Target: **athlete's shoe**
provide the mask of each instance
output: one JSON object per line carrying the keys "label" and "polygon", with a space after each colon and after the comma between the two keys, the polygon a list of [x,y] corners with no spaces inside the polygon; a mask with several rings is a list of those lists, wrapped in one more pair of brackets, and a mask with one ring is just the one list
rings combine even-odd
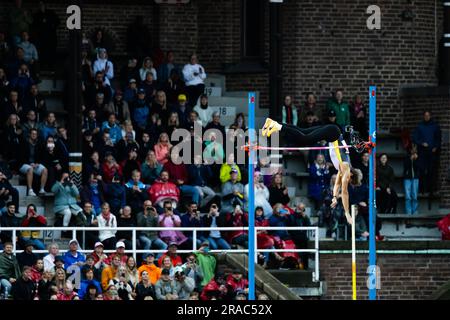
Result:
{"label": "athlete's shoe", "polygon": [[282,127],[282,125],[275,121],[269,118],[267,118],[264,125],[262,129],[262,135],[265,136],[270,137],[270,136],[272,133],[280,131]]}

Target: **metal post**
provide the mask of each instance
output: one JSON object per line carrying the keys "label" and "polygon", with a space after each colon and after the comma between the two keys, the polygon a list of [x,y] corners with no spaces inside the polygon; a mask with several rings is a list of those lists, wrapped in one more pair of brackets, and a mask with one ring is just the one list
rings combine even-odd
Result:
{"label": "metal post", "polygon": [[255,300],[255,264],[254,260],[255,254],[255,215],[254,192],[254,174],[255,150],[251,147],[256,143],[254,134],[255,132],[255,102],[256,96],[255,92],[250,92],[248,95],[249,133],[249,142],[250,146],[249,151],[250,152],[248,168],[248,178],[249,182],[248,195],[248,206],[249,228],[249,232],[248,236],[249,242],[248,270],[249,288],[249,300]]}
{"label": "metal post", "polygon": [[[376,186],[376,147],[374,147],[370,155],[369,162],[369,267],[372,272],[376,272],[376,234],[375,228],[376,224],[376,198],[375,194]],[[370,86],[369,91],[369,139],[376,145],[376,86]],[[369,287],[369,300],[376,300],[376,286]],[[377,279],[377,275],[375,275],[374,279]]]}
{"label": "metal post", "polygon": [[137,259],[136,256],[136,229],[133,229],[132,232],[132,244],[133,256],[136,262]]}
{"label": "metal post", "polygon": [[356,204],[351,206],[352,220],[351,231],[352,253],[352,298],[353,300],[357,300],[356,276],[356,229],[355,224],[356,220],[357,208]]}
{"label": "metal post", "polygon": [[[315,273],[315,280],[318,281],[320,280],[319,273],[320,272],[319,265],[319,232],[317,227],[314,232],[315,234]],[[308,268],[308,266],[305,266],[305,268]]]}
{"label": "metal post", "polygon": [[76,235],[76,230],[72,230],[72,239],[76,239],[78,243],[78,241]]}
{"label": "metal post", "polygon": [[17,248],[16,247],[16,241],[17,233],[16,235],[16,230],[15,228],[12,232],[12,236],[13,250],[14,255],[15,253]]}
{"label": "metal post", "polygon": [[195,228],[193,231],[193,239],[192,237],[193,241],[192,239],[193,243],[193,251],[196,251],[197,249],[197,231]]}

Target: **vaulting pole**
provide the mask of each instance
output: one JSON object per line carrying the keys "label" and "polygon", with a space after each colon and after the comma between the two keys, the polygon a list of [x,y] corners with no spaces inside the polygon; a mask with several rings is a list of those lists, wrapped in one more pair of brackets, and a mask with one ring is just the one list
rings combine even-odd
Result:
{"label": "vaulting pole", "polygon": [[356,220],[357,208],[356,204],[351,206],[352,220],[351,230],[352,252],[352,298],[353,300],[357,300],[357,296],[356,277],[356,241],[355,237],[356,235],[355,228],[356,230],[355,224]]}
{"label": "vaulting pole", "polygon": [[[255,259],[256,255],[255,230],[255,215],[254,192],[254,165],[256,157],[256,150],[249,148],[249,153],[248,176],[249,184],[248,209],[249,225],[248,244],[249,242],[248,263],[249,296],[249,300],[255,300]],[[248,97],[248,111],[249,133],[249,144],[252,145],[256,144],[255,129],[255,102],[256,96],[255,92],[249,92]]]}

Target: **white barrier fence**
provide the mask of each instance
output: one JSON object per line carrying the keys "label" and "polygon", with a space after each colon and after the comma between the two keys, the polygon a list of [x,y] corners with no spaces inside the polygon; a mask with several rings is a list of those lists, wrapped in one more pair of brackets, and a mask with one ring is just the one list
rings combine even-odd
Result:
{"label": "white barrier fence", "polygon": [[[85,239],[85,232],[102,231],[132,231],[132,248],[124,251],[127,253],[131,253],[136,260],[136,254],[149,252],[158,253],[166,252],[168,250],[145,250],[137,249],[137,240],[138,232],[143,231],[171,231],[192,232],[192,250],[177,250],[178,253],[189,253],[197,250],[197,232],[205,232],[214,230],[226,232],[229,231],[248,231],[248,227],[199,227],[195,228],[189,227],[118,227],[113,229],[105,227],[104,228],[96,227],[6,227],[4,228],[0,227],[0,232],[7,231],[12,231],[12,239],[17,239],[18,233],[25,231],[72,231],[72,239],[77,239],[77,232],[83,231],[83,242]],[[319,227],[255,227],[255,245],[257,242],[257,232],[261,230],[274,231],[278,230],[291,231],[303,231],[308,232],[308,238],[314,237],[314,249],[256,249],[254,253],[254,260],[257,264],[257,256],[258,252],[274,252],[278,253],[287,252],[310,253],[315,255],[315,270],[313,273],[313,281],[319,281]],[[250,254],[248,249],[221,249],[217,250],[209,250],[213,253],[245,253]],[[17,249],[16,241],[13,241],[13,253],[22,251]],[[89,250],[81,249],[80,252],[85,253],[91,253],[93,249]],[[34,250],[35,253],[49,253],[45,250]],[[85,248],[85,244],[83,243],[82,248]],[[114,252],[106,250],[104,252]]]}

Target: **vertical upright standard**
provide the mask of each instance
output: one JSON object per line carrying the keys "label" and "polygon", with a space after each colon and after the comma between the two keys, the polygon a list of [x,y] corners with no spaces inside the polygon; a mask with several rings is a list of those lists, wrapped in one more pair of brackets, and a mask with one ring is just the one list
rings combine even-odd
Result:
{"label": "vertical upright standard", "polygon": [[357,296],[356,275],[356,228],[355,223],[356,225],[357,206],[352,204],[351,208],[352,220],[351,230],[352,260],[352,298],[353,300],[357,300]]}
{"label": "vertical upright standard", "polygon": [[255,238],[255,218],[254,211],[255,213],[254,202],[254,167],[256,151],[253,147],[256,143],[255,128],[255,102],[256,96],[255,92],[249,92],[248,97],[248,117],[249,129],[248,133],[249,141],[249,152],[248,175],[249,185],[248,208],[249,226],[248,241],[249,245],[248,258],[248,269],[249,291],[249,300],[255,300],[255,245],[256,247]]}
{"label": "vertical upright standard", "polygon": [[[369,140],[374,144],[369,159],[369,268],[370,272],[377,273],[376,262],[376,198],[375,194],[376,186],[376,86],[370,86],[369,91]],[[376,286],[371,284],[369,288],[369,300],[376,300]],[[374,279],[378,279],[376,273]],[[369,275],[373,280],[373,275]]]}

